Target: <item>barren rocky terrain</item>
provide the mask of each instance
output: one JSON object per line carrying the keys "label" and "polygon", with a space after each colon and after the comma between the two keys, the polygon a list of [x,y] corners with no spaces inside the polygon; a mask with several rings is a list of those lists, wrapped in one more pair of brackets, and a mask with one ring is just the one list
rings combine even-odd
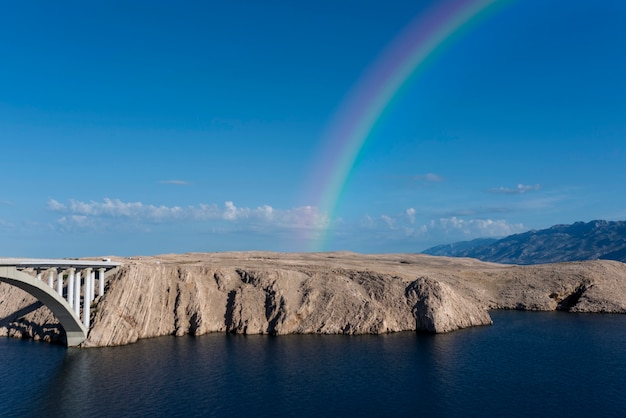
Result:
{"label": "barren rocky terrain", "polygon": [[[558,310],[578,312],[626,313],[626,264],[615,261],[589,261],[523,266],[494,264],[467,258],[452,258],[413,254],[366,255],[350,253],[306,253],[235,252],[178,254],[136,258],[111,258],[123,264],[107,283],[105,295],[97,298],[92,306],[92,326],[84,347],[110,346],[132,343],[139,339],[165,335],[205,334],[211,332],[258,334],[318,333],[325,334],[373,334],[404,331],[448,332],[467,327],[492,324],[489,313],[491,309]],[[23,291],[5,284],[0,284],[0,335],[53,341],[63,341],[63,330],[49,310]]]}

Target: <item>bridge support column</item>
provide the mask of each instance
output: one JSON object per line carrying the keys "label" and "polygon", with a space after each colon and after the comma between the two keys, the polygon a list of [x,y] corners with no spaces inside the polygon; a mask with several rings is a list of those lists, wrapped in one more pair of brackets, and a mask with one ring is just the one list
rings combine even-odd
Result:
{"label": "bridge support column", "polygon": [[106,269],[105,268],[101,268],[98,270],[99,274],[98,281],[99,287],[98,296],[103,296],[104,294],[105,280],[104,276],[105,276]]}
{"label": "bridge support column", "polygon": [[93,301],[95,298],[95,281],[96,273],[94,268],[91,272],[90,277],[91,278],[90,285],[90,301]]}
{"label": "bridge support column", "polygon": [[61,269],[58,269],[57,272],[57,292],[62,298],[63,296],[63,272],[65,272]]}
{"label": "bridge support column", "polygon": [[48,275],[48,284],[53,290],[54,288],[54,270],[50,269]]}
{"label": "bridge support column", "polygon": [[76,315],[76,316],[80,318],[80,304],[81,272],[79,269],[76,273],[75,283],[74,296],[74,311]]}
{"label": "bridge support column", "polygon": [[91,268],[86,268],[84,275],[83,304],[83,324],[85,328],[89,329],[90,323],[90,315],[91,293],[91,279],[92,277],[91,272]]}
{"label": "bridge support column", "polygon": [[68,271],[67,297],[67,300],[69,304],[72,309],[74,308],[74,289],[75,269],[71,267]]}
{"label": "bridge support column", "polygon": [[36,271],[37,271],[37,279],[41,281],[42,279],[42,274],[41,269],[38,268]]}

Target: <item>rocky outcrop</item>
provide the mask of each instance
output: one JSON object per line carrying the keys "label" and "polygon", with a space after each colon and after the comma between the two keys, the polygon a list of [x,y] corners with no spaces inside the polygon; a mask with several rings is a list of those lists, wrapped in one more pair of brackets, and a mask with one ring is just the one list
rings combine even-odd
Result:
{"label": "rocky outcrop", "polygon": [[[491,324],[488,309],[564,310],[575,312],[626,312],[626,265],[618,262],[602,261],[525,266],[513,266],[484,263],[477,260],[416,255],[363,255],[347,253],[302,254],[251,253],[214,253],[204,254],[167,255],[136,260],[117,259],[125,264],[108,280],[105,295],[94,300],[90,334],[82,346],[89,347],[129,344],[139,339],[165,335],[203,334],[213,332],[277,335],[295,333],[343,334],[370,334],[415,330],[441,333],[471,326]],[[47,308],[19,289],[0,283],[0,335],[56,341],[63,341],[63,330]]]}
{"label": "rocky outcrop", "polygon": [[492,323],[491,319],[486,310],[460,295],[445,283],[434,280],[427,277],[421,277],[409,285],[407,292],[408,299],[416,302],[413,311],[416,322],[416,329],[436,333],[443,333],[476,325],[488,325]]}

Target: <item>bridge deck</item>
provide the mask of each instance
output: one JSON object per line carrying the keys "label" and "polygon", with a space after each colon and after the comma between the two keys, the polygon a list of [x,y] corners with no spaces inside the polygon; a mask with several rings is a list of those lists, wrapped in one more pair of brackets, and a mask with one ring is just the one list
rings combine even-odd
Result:
{"label": "bridge deck", "polygon": [[65,269],[72,268],[87,268],[89,267],[98,269],[103,268],[111,269],[120,266],[121,263],[104,260],[99,261],[95,260],[54,259],[7,258],[6,258],[0,258],[0,266],[8,266],[20,268],[38,268],[42,269],[49,268],[61,268]]}

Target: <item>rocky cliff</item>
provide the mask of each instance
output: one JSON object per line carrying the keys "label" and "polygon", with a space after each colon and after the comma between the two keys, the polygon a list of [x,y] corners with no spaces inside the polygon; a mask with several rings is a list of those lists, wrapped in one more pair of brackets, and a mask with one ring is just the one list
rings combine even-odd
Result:
{"label": "rocky cliff", "polygon": [[[363,255],[348,253],[288,254],[257,252],[168,255],[138,259],[118,259],[123,265],[108,282],[105,295],[96,299],[92,309],[92,326],[85,347],[118,345],[132,343],[138,339],[166,335],[203,334],[213,332],[256,334],[320,333],[325,334],[373,334],[412,330],[432,332],[447,332],[466,327],[491,324],[488,309],[563,310],[581,312],[603,312],[626,313],[626,264],[610,261],[596,261],[528,266],[499,265],[470,259],[438,257],[422,255]],[[47,308],[19,289],[0,283],[0,334],[54,341],[62,340],[63,330]]]}

